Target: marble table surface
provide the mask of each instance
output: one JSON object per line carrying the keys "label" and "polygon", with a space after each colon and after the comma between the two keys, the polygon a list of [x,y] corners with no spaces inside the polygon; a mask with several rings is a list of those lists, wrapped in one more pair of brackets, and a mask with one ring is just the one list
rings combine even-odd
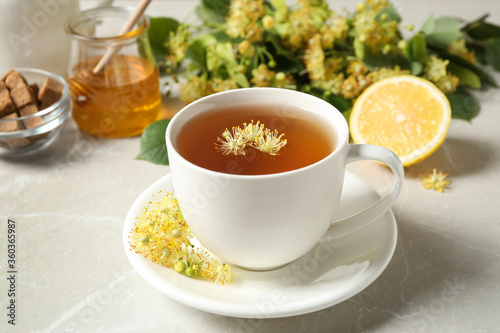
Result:
{"label": "marble table surface", "polygon": [[[268,319],[240,319],[207,313],[179,303],[158,292],[141,278],[128,261],[122,243],[122,230],[127,211],[138,195],[151,184],[169,172],[169,168],[134,159],[139,150],[139,137],[101,140],[90,137],[79,131],[72,119],[65,124],[61,135],[53,145],[37,154],[17,159],[0,159],[0,284],[1,332],[284,332],[500,332],[500,95],[497,89],[478,95],[482,109],[471,122],[453,120],[446,140],[439,150],[425,161],[406,169],[404,189],[393,207],[398,227],[398,241],[394,255],[387,268],[370,286],[344,302],[317,312],[284,318]],[[393,1],[404,22],[419,27],[430,12],[473,19],[490,12],[492,21],[500,22],[500,3],[496,0],[458,1],[430,0],[420,1]],[[7,241],[8,219],[15,221],[16,239],[16,326],[8,325],[9,287]],[[386,167],[370,162],[360,162],[349,167],[349,171],[360,176],[373,187],[382,192],[391,176]],[[197,5],[195,1],[158,1],[147,10],[150,15],[184,17]],[[423,189],[418,176],[434,168],[448,172],[451,186],[442,193]],[[336,9],[354,9],[356,1],[335,1],[331,6]],[[171,115],[179,108],[179,104],[165,102],[166,112]],[[82,1],[82,7],[92,7],[93,1]],[[119,4],[134,4],[134,1],[119,1]],[[494,73],[495,78],[500,82],[500,74]]]}

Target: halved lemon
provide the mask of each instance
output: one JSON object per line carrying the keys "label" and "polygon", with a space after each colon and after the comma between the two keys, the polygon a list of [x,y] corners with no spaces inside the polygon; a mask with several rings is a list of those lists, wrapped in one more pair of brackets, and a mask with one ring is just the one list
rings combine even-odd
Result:
{"label": "halved lemon", "polygon": [[393,151],[401,160],[404,166],[409,166],[426,158],[439,148],[445,139],[449,128],[451,117],[451,109],[448,99],[433,83],[419,77],[408,75],[391,77],[378,81],[367,88],[358,98],[355,102],[350,117],[350,133],[354,143],[363,143],[383,146]]}

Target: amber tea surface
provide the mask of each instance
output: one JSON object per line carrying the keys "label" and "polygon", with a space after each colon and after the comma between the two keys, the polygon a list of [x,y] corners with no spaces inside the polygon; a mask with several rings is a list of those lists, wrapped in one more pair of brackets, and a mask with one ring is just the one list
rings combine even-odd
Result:
{"label": "amber tea surface", "polygon": [[[268,174],[284,172],[304,167],[319,161],[329,155],[335,148],[334,136],[331,129],[325,125],[325,121],[321,116],[309,111],[298,108],[283,110],[279,106],[254,104],[241,106],[221,108],[215,111],[203,113],[194,117],[183,126],[174,144],[180,155],[192,163],[204,168],[220,172],[233,174],[252,175]],[[216,149],[215,144],[226,128],[230,131],[233,126],[240,126],[244,123],[251,123],[252,121],[264,124],[266,128],[283,134],[288,143],[274,156],[249,148],[245,148],[245,155],[225,155]]]}
{"label": "amber tea surface", "polygon": [[94,74],[92,70],[100,60],[100,56],[92,57],[77,64],[73,71],[76,74],[68,78],[72,103],[72,111],[73,117],[82,131],[98,136],[107,137],[122,137],[140,134],[149,124],[156,120],[161,107],[161,98],[159,88],[159,74],[156,67],[145,59],[140,58],[133,55],[115,55],[102,73]]}

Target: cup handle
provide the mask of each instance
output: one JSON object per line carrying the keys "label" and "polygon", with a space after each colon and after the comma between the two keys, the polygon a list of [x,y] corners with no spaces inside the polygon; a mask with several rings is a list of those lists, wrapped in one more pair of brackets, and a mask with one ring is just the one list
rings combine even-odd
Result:
{"label": "cup handle", "polygon": [[404,177],[404,168],[398,156],[390,150],[384,147],[374,145],[362,144],[349,145],[349,150],[345,162],[345,164],[361,160],[373,160],[384,163],[390,168],[394,175],[393,183],[391,187],[383,197],[371,206],[349,217],[340,220],[334,221],[332,227],[336,236],[345,235],[356,231],[375,221],[388,211],[400,193],[403,185]]}

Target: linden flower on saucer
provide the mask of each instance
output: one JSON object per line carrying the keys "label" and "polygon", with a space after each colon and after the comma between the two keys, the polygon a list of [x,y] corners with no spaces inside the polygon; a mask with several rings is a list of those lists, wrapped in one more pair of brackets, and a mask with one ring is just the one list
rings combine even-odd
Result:
{"label": "linden flower on saucer", "polygon": [[217,260],[212,258],[213,266],[211,265],[209,269],[208,277],[214,282],[221,282],[224,286],[224,283],[228,283],[228,284],[232,283],[232,277],[236,275],[229,269],[231,269],[230,265],[224,263],[220,264]]}
{"label": "linden flower on saucer", "polygon": [[246,146],[247,141],[245,137],[244,133],[240,127],[233,127],[232,134],[227,128],[222,135],[222,139],[217,136],[219,143],[215,143],[216,149],[221,152],[225,155],[231,155],[229,154],[238,155],[246,155],[244,150]]}
{"label": "linden flower on saucer", "polygon": [[278,135],[278,130],[272,131],[267,129],[258,136],[252,146],[263,152],[267,153],[271,155],[275,155],[279,150],[287,144],[287,140],[282,138],[285,134]]}
{"label": "linden flower on saucer", "polygon": [[160,201],[154,202],[150,201],[142,211],[131,231],[129,244],[131,249],[154,262],[166,267],[175,269],[178,272],[190,277],[196,276],[203,277],[210,277],[214,282],[231,283],[231,278],[230,265],[220,264],[214,260],[216,265],[212,266],[210,262],[211,258],[207,252],[198,249],[195,251],[190,239],[192,236],[189,228],[182,214],[178,205],[177,199],[173,197],[173,193],[167,193]]}
{"label": "linden flower on saucer", "polygon": [[446,174],[441,171],[437,172],[434,168],[432,173],[428,173],[421,176],[421,181],[425,189],[434,189],[439,192],[442,193],[444,188],[445,188],[450,184],[448,180],[447,179],[448,174]]}
{"label": "linden flower on saucer", "polygon": [[196,275],[200,275],[198,276],[204,277],[208,276],[210,271],[210,264],[208,261],[208,253],[197,249],[196,251],[192,250],[187,256],[188,268],[186,268],[185,274],[189,276]]}
{"label": "linden flower on saucer", "polygon": [[154,214],[160,214],[161,220],[171,221],[175,221],[177,215],[180,211],[177,203],[177,199],[173,197],[173,194],[168,194],[164,196],[160,202],[155,202],[151,204],[155,207],[151,213]]}
{"label": "linden flower on saucer", "polygon": [[151,244],[150,242],[152,234],[151,230],[145,225],[139,226],[139,225],[134,228],[134,232],[131,237],[131,242],[129,242],[132,248],[135,249],[136,253],[142,253],[146,257],[148,257],[151,249]]}
{"label": "linden flower on saucer", "polygon": [[167,267],[173,267],[174,264],[179,260],[183,253],[182,251],[170,248],[166,242],[165,242],[154,251],[154,256],[152,257],[153,261]]}

